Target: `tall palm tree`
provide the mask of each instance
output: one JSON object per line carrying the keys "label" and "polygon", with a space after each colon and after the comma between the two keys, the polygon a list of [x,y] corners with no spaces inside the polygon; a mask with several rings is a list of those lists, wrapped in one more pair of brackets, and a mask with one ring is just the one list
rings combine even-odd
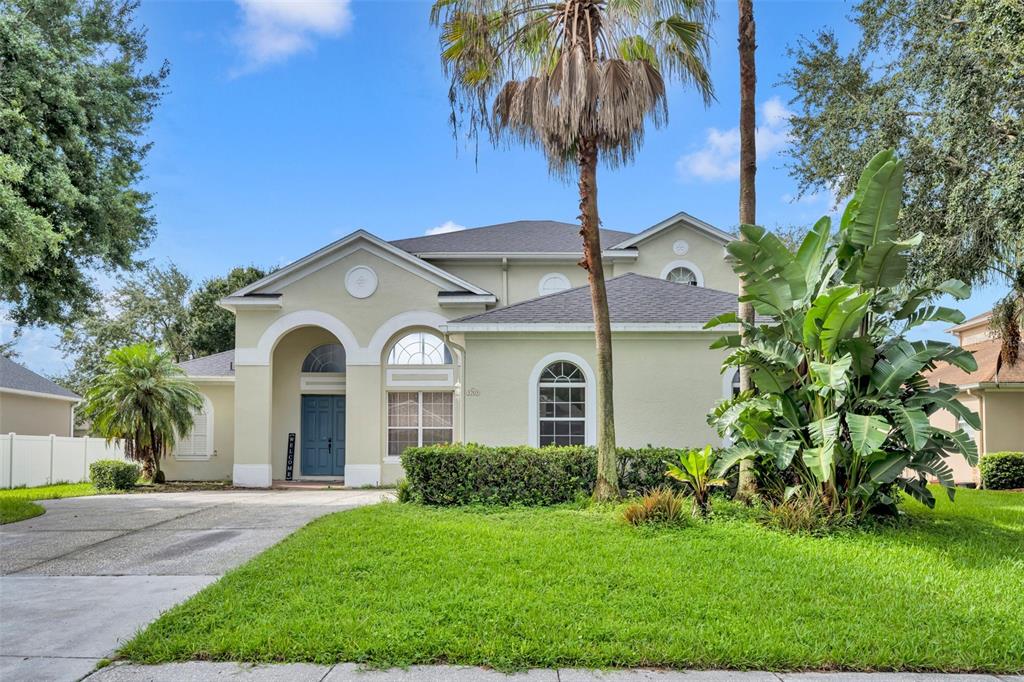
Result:
{"label": "tall palm tree", "polygon": [[[755,107],[756,80],[755,57],[756,45],[753,0],[738,0],[739,17],[738,40],[740,75],[740,165],[739,224],[756,224],[756,130]],[[742,498],[749,498],[755,487],[753,464],[752,460],[744,460],[741,464],[737,493]],[[740,301],[738,315],[741,320],[748,324],[754,324],[754,311],[751,303]],[[743,365],[740,369],[740,391],[747,391],[753,387],[749,368]],[[740,277],[738,293],[741,299],[745,293],[745,281]],[[741,326],[742,342],[747,343],[746,328]]]}
{"label": "tall palm tree", "polygon": [[441,27],[442,61],[451,80],[452,125],[466,124],[470,138],[485,130],[495,143],[504,138],[543,149],[553,174],[577,177],[583,257],[578,264],[588,272],[594,318],[597,361],[598,473],[594,496],[598,500],[618,497],[614,423],[611,331],[604,277],[597,193],[597,168],[599,160],[612,168],[631,160],[642,142],[646,122],[661,126],[667,119],[665,77],[675,77],[696,88],[708,105],[714,94],[706,66],[708,55],[708,23],[713,16],[713,0],[436,0],[431,13],[432,23]]}
{"label": "tall palm tree", "polygon": [[84,413],[98,433],[108,439],[123,439],[125,456],[142,463],[145,474],[156,482],[164,482],[159,459],[172,449],[176,440],[189,432],[193,425],[193,414],[203,407],[203,399],[193,383],[186,378],[181,368],[174,364],[169,355],[157,350],[152,344],[142,343],[112,350],[106,357],[102,371],[94,380],[86,395]]}

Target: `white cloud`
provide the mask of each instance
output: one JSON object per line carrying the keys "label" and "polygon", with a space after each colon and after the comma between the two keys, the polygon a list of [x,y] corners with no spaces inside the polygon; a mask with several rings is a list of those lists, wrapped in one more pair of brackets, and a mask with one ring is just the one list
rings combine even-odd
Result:
{"label": "white cloud", "polygon": [[[698,150],[683,156],[677,161],[677,170],[682,178],[709,181],[723,181],[734,180],[739,177],[739,162],[740,140],[739,127],[723,130],[715,128],[708,129],[703,146]],[[792,114],[778,97],[773,97],[762,104],[760,112],[761,120],[755,134],[757,158],[761,160],[773,154],[786,145],[789,138],[789,119]]]}
{"label": "white cloud", "polygon": [[425,233],[427,235],[436,235],[460,231],[466,229],[466,227],[458,224],[453,221],[449,220],[438,226],[427,229]]}
{"label": "white cloud", "polygon": [[236,36],[236,41],[243,53],[245,64],[233,74],[240,75],[254,71],[273,63],[282,61],[299,52],[312,49],[316,38],[340,35],[352,24],[350,0],[236,0],[243,14],[243,24]]}

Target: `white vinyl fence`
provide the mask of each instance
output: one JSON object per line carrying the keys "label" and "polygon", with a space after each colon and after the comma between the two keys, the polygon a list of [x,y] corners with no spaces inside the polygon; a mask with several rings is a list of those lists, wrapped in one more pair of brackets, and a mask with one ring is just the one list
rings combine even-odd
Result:
{"label": "white vinyl fence", "polygon": [[42,436],[19,435],[12,433],[0,436],[0,488],[11,488],[21,486],[31,487],[61,482],[84,482],[89,480],[89,464],[102,459],[123,459],[120,442],[112,442],[109,446],[103,438]]}

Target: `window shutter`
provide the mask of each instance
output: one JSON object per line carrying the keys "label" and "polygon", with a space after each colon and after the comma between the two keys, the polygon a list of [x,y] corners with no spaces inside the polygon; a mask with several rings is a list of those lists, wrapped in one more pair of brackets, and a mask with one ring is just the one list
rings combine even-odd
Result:
{"label": "window shutter", "polygon": [[205,407],[194,414],[192,431],[186,436],[180,439],[175,448],[174,453],[176,458],[185,459],[207,459],[211,454],[208,447],[209,416],[207,411]]}

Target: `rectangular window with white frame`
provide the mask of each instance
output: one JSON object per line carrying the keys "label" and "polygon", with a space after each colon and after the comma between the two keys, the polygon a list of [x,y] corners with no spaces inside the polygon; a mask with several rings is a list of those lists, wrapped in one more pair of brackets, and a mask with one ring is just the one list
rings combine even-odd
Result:
{"label": "rectangular window with white frame", "polygon": [[388,392],[387,445],[387,453],[389,457],[398,457],[408,447],[413,447],[448,443],[452,442],[454,434],[453,392],[402,391],[404,392]]}
{"label": "rectangular window with white frame", "polygon": [[203,408],[193,414],[193,426],[190,433],[180,438],[175,444],[173,452],[176,460],[196,461],[209,459],[213,453],[213,414],[212,405],[209,400],[205,398]]}

